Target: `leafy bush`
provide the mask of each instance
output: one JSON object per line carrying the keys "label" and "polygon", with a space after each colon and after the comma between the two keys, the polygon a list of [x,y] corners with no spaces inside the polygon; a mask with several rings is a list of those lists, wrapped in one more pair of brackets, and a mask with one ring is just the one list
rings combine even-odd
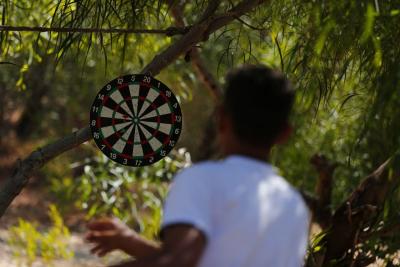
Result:
{"label": "leafy bush", "polygon": [[69,238],[70,234],[68,229],[64,224],[63,220],[55,205],[50,205],[49,210],[49,216],[53,225],[44,234],[38,230],[37,223],[33,223],[20,219],[18,225],[14,226],[9,229],[10,237],[8,241],[9,245],[13,251],[14,255],[19,262],[31,267],[36,260],[38,256],[49,266],[53,260],[59,258],[68,259],[73,257],[73,253],[67,246],[65,240]]}
{"label": "leafy bush", "polygon": [[[124,167],[109,160],[103,155],[97,156],[87,160],[83,164],[84,173],[75,180],[73,185],[68,187],[70,197],[75,199],[75,205],[86,212],[88,219],[97,216],[115,216],[128,223],[149,238],[154,238],[158,232],[162,216],[162,202],[166,195],[169,183],[173,176],[177,171],[191,163],[190,155],[185,149],[173,150],[166,158],[152,165],[138,168],[134,168]],[[81,166],[82,168],[82,163],[75,163],[72,167]]]}

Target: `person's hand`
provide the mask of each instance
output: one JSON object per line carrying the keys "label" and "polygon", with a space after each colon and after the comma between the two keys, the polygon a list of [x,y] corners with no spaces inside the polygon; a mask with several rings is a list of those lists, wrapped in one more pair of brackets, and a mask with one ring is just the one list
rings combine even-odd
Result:
{"label": "person's hand", "polygon": [[131,249],[134,244],[138,238],[138,234],[116,218],[103,218],[90,222],[87,226],[89,230],[86,236],[86,240],[91,243],[95,245],[91,250],[92,253],[102,257],[106,254],[114,250],[120,249],[128,254],[132,255]]}

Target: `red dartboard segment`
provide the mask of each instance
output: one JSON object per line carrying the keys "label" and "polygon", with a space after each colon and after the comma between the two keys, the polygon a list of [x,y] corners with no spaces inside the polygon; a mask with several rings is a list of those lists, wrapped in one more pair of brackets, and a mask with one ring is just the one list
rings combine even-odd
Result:
{"label": "red dartboard segment", "polygon": [[167,155],[178,141],[182,127],[182,116],[179,104],[172,91],[164,84],[151,76],[139,74],[134,74],[116,78],[104,86],[96,96],[91,108],[90,119],[90,125],[93,137],[100,150],[110,159],[121,164],[129,166],[143,166],[153,164]]}

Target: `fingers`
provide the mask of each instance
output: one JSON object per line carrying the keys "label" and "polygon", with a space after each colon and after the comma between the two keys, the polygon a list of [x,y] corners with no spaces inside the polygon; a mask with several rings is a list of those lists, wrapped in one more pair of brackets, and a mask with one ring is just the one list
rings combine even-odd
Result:
{"label": "fingers", "polygon": [[90,250],[92,254],[94,254],[100,257],[102,257],[113,250],[112,246],[111,245],[112,243],[110,239],[111,236],[114,236],[113,231],[100,231],[102,232],[96,231],[90,231],[86,236],[86,240],[92,243],[96,243],[96,245]]}
{"label": "fingers", "polygon": [[107,230],[109,231],[90,231],[85,237],[87,241],[92,242],[100,243],[103,242],[107,242],[111,240],[109,239],[115,238],[116,234],[116,232],[112,230]]}
{"label": "fingers", "polygon": [[94,247],[90,250],[91,253],[96,255],[100,257],[106,256],[105,255],[113,250],[112,248],[106,246],[100,245],[98,245]]}
{"label": "fingers", "polygon": [[118,219],[112,218],[103,218],[90,222],[87,226],[89,230],[85,237],[86,240],[91,243],[93,243],[96,245],[91,249],[91,253],[97,255],[101,257],[105,255],[111,251],[118,248],[118,244],[121,242],[121,238],[123,230],[121,226],[122,224]]}
{"label": "fingers", "polygon": [[103,246],[101,245],[97,245],[92,248],[90,250],[91,253],[94,254],[98,253],[99,251],[103,249]]}
{"label": "fingers", "polygon": [[115,228],[115,219],[109,218],[103,218],[101,219],[95,220],[88,223],[87,226],[90,230],[110,230]]}

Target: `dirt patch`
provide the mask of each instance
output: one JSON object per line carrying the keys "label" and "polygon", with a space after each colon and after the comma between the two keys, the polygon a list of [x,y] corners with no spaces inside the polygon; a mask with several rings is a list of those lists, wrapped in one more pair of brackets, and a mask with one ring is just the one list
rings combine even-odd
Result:
{"label": "dirt patch", "polygon": [[49,205],[54,202],[53,198],[42,186],[38,185],[34,178],[30,182],[14,200],[4,215],[0,220],[0,267],[43,267],[47,266],[68,267],[83,267],[106,266],[126,258],[126,255],[120,252],[114,252],[103,258],[99,258],[90,254],[91,245],[85,242],[83,236],[84,236],[85,226],[84,214],[73,210],[68,214],[63,214],[63,218],[65,223],[71,231],[71,236],[66,240],[68,248],[72,251],[74,255],[72,259],[56,259],[49,264],[39,257],[31,266],[28,266],[24,258],[14,256],[15,248],[10,247],[8,243],[9,237],[8,227],[17,225],[20,218],[26,221],[32,222],[36,222],[40,231],[46,232],[51,223],[50,219],[48,215]]}

